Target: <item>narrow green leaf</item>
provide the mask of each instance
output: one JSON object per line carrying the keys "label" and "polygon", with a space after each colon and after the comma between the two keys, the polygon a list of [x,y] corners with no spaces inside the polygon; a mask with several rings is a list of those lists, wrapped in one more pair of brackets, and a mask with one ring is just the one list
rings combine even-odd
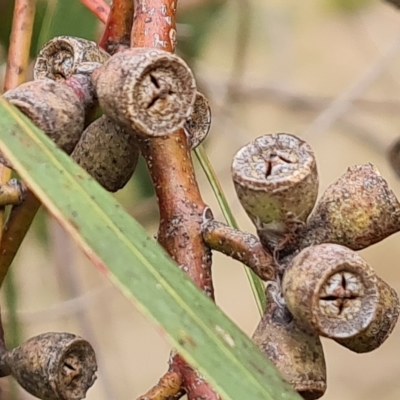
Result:
{"label": "narrow green leaf", "polygon": [[90,258],[135,305],[139,310],[157,325],[161,325],[172,345],[177,348],[184,358],[205,376],[225,400],[297,400],[301,399],[280,376],[269,360],[262,354],[242,331],[216,307],[210,299],[203,295],[138,223],[127,214],[118,203],[50,140],[25,117],[3,99],[0,99],[0,150],[10,161],[25,182],[71,235]]}
{"label": "narrow green leaf", "polygon": [[[236,229],[239,229],[238,225],[229,206],[229,204],[224,193],[221,185],[202,144],[195,149],[195,153],[200,164],[210,184],[226,221],[229,225]],[[260,314],[262,316],[266,307],[265,289],[262,281],[254,272],[245,266],[244,266],[247,277],[255,300]]]}

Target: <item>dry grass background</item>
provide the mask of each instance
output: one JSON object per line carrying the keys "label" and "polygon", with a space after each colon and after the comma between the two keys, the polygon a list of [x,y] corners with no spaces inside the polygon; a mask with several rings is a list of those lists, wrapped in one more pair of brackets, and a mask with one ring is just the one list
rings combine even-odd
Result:
{"label": "dry grass background", "polygon": [[[344,172],[349,165],[368,162],[375,163],[400,198],[400,182],[389,167],[385,157],[385,149],[400,133],[400,15],[393,8],[376,1],[352,14],[331,9],[329,0],[250,0],[229,1],[226,11],[217,18],[210,33],[204,53],[196,66],[199,79],[210,94],[214,115],[213,126],[207,144],[208,152],[230,200],[230,204],[243,229],[255,232],[235,196],[230,176],[230,161],[238,148],[260,135],[277,132],[287,132],[303,136],[315,150],[321,178],[321,190]],[[157,332],[105,278],[97,272],[54,221],[49,220],[50,251],[31,232],[13,265],[18,291],[18,311],[24,338],[46,331],[72,331],[92,341],[97,352],[100,370],[98,381],[88,394],[88,400],[133,400],[158,380],[167,367],[169,348],[161,332]],[[328,372],[328,388],[324,400],[398,400],[400,396],[400,325],[381,348],[369,354],[356,355],[332,342],[324,340]],[[241,265],[221,255],[214,254],[214,274],[217,304],[250,336],[258,322],[258,314]],[[367,261],[400,293],[400,233],[362,252]],[[157,231],[157,219],[148,216],[155,203],[136,205],[133,212],[152,234]],[[222,218],[203,174],[198,170],[199,181],[206,201],[213,207],[216,218]],[[251,25],[238,37],[237,22],[243,17],[246,5],[250,7]],[[229,81],[240,95],[232,96],[226,91]],[[244,51],[236,52],[237,40],[248,43]],[[9,399],[8,390],[1,393],[0,398]],[[9,321],[7,310],[3,308],[5,324]],[[32,398],[21,391],[19,399]],[[127,195],[123,192],[117,195],[124,199]]]}

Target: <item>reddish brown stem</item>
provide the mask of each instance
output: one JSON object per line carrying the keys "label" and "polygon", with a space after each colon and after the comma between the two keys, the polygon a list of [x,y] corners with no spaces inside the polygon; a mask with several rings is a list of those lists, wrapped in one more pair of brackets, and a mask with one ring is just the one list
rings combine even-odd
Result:
{"label": "reddish brown stem", "polygon": [[26,79],[26,72],[29,60],[29,53],[32,34],[35,11],[36,4],[36,0],[16,0],[14,9],[12,30],[10,40],[10,44],[4,87],[4,91],[11,89],[23,83]]}
{"label": "reddish brown stem", "polygon": [[[195,178],[191,155],[184,131],[181,130],[167,137],[155,138],[142,141],[141,146],[142,153],[146,160],[153,182],[158,200],[160,212],[160,223],[158,235],[159,242],[204,293],[210,297],[214,298],[211,274],[211,252],[202,239],[201,228],[204,218],[206,207],[203,201]],[[150,47],[157,48],[167,51],[174,51],[176,42],[176,24],[175,20],[176,0],[136,0],[135,5],[135,14],[130,45],[134,47]],[[181,374],[183,383],[182,388],[186,391],[189,400],[200,398],[204,400],[215,400],[220,398],[203,379],[178,355],[172,358],[171,365],[171,370]]]}
{"label": "reddish brown stem", "polygon": [[124,48],[128,48],[130,44],[130,37],[133,21],[134,9],[133,0],[114,0],[109,13],[103,35],[99,42],[100,46],[105,49],[108,53],[113,54]]}
{"label": "reddish brown stem", "polygon": [[80,0],[82,4],[88,8],[98,19],[104,23],[106,23],[110,12],[110,8],[109,5],[102,0]]}
{"label": "reddish brown stem", "polygon": [[[37,212],[41,204],[31,191],[28,188],[25,193],[24,200],[21,205],[13,207],[2,231],[2,238],[0,246],[0,286],[1,286],[7,274],[9,268],[14,259],[17,252],[30,227]],[[89,123],[90,117],[90,113],[93,107],[94,90],[89,76],[83,75],[73,75],[63,82],[73,89],[75,93],[82,102],[87,110],[87,114],[86,118]]]}
{"label": "reddish brown stem", "polygon": [[139,397],[137,400],[164,400],[174,398],[180,393],[182,382],[181,374],[173,371],[169,371],[161,378],[157,384],[144,395]]}
{"label": "reddish brown stem", "polygon": [[[29,60],[29,55],[35,12],[36,0],[16,0],[15,2],[9,52],[4,85],[4,91],[11,89],[23,83],[26,79],[26,73]],[[0,163],[0,184],[7,182],[11,176],[11,170]],[[4,207],[0,207],[0,244],[2,241],[2,236],[4,213]],[[0,271],[0,286],[8,270],[8,266],[4,271]]]}
{"label": "reddish brown stem", "polygon": [[278,268],[274,261],[273,256],[266,251],[257,237],[249,233],[240,231],[223,223],[213,220],[209,220],[203,227],[203,237],[208,246],[212,249],[221,252],[226,255],[241,262],[249,268],[264,281],[275,280],[276,271]]}

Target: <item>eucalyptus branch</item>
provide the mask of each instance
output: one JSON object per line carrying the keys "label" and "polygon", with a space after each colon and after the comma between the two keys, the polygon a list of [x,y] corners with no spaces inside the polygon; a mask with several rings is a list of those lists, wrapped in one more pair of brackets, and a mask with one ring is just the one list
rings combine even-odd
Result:
{"label": "eucalyptus branch", "polygon": [[109,11],[103,35],[98,44],[110,54],[113,54],[125,48],[128,48],[130,44],[130,38],[134,14],[134,0],[114,0]]}
{"label": "eucalyptus branch", "polygon": [[214,220],[210,220],[203,226],[203,237],[206,243],[211,249],[219,251],[228,256],[241,262],[250,269],[261,279],[267,281],[274,280],[278,266],[274,265],[273,256],[266,251],[257,237],[249,233],[245,233],[220,222]]}
{"label": "eucalyptus branch", "polygon": [[[4,92],[17,86],[25,81],[26,77],[33,27],[36,4],[36,0],[16,0],[15,2],[9,52],[4,85]],[[0,185],[5,183],[11,178],[11,170],[0,163]],[[4,207],[0,207],[0,245],[2,241],[2,233],[4,221]],[[4,268],[0,267],[0,276],[5,276],[7,272],[8,268]],[[0,279],[0,285],[3,282]]]}

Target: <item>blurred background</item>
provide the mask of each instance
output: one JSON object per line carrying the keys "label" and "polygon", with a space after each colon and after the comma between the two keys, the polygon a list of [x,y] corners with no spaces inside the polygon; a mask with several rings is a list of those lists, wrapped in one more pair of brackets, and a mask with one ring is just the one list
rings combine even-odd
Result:
{"label": "blurred background", "polygon": [[[311,144],[316,153],[321,179],[321,191],[353,164],[374,162],[400,198],[400,183],[388,163],[386,153],[388,148],[400,135],[400,11],[385,3],[373,0],[181,0],[178,7],[179,53],[193,66],[200,88],[210,98],[213,114],[212,128],[206,143],[207,150],[242,229],[255,232],[234,194],[229,168],[233,155],[242,145],[263,134],[286,132],[301,136]],[[87,400],[133,400],[152,386],[166,370],[170,347],[163,338],[105,278],[95,269],[54,220],[41,210],[13,265],[1,295],[2,314],[9,345],[15,345],[33,335],[48,331],[71,331],[88,339],[96,349],[99,365],[99,379],[87,395]],[[328,372],[328,388],[324,400],[398,400],[400,396],[400,325],[382,347],[370,354],[356,355],[332,342],[324,340]],[[31,53],[32,59],[45,42],[56,35],[74,35],[96,40],[102,32],[102,25],[76,0],[39,0]],[[260,318],[241,265],[215,253],[213,271],[218,305],[250,336]],[[145,166],[141,163],[130,184],[115,195],[125,207],[152,235],[157,229],[157,208]],[[400,294],[400,233],[361,252],[363,256]],[[14,1],[0,0],[0,86],[4,76]],[[0,399],[24,400],[33,398],[5,378],[0,383]],[[213,209],[217,219],[223,219],[204,175],[196,163],[198,178],[205,200]]]}

